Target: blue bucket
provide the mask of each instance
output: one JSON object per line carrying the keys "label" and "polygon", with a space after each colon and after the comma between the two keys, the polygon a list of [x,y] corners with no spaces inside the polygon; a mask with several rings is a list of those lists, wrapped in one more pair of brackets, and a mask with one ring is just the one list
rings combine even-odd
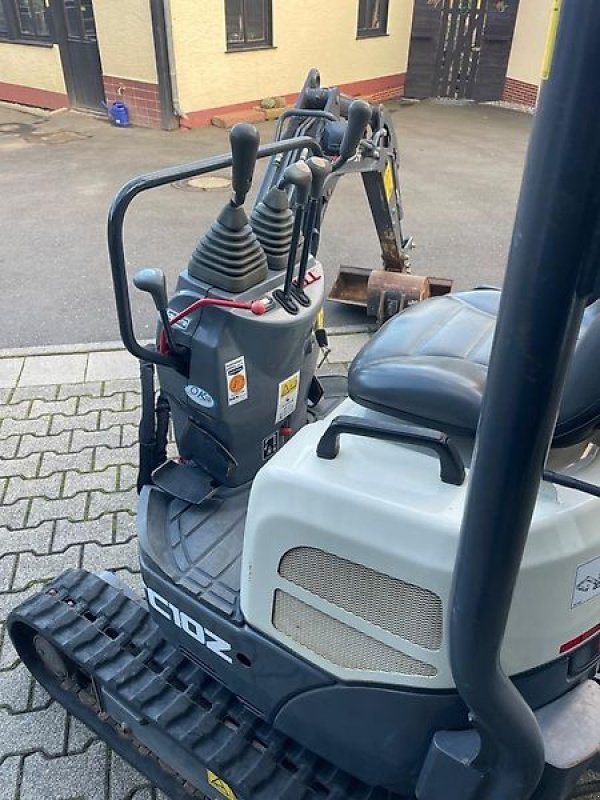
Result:
{"label": "blue bucket", "polygon": [[121,127],[125,127],[129,126],[129,111],[127,105],[120,101],[115,101],[110,107],[104,104],[110,118],[114,125]]}

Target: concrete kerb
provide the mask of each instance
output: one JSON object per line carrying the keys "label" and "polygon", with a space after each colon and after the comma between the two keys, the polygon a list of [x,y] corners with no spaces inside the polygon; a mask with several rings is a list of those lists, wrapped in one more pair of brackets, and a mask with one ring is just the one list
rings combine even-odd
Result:
{"label": "concrete kerb", "polygon": [[[76,384],[137,378],[139,374],[138,361],[124,349],[122,343],[113,341],[70,345],[54,345],[38,347],[8,349],[0,351],[0,389],[71,383]],[[328,365],[347,364],[368,339],[373,328],[366,326],[337,327],[329,329],[330,347]],[[149,345],[151,340],[143,340],[140,344]]]}

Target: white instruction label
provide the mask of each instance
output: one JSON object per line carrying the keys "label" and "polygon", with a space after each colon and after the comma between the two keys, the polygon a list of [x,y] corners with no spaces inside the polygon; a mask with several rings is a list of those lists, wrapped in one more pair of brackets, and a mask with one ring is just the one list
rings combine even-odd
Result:
{"label": "white instruction label", "polygon": [[577,569],[572,599],[572,607],[582,604],[591,600],[600,595],[600,557],[596,558],[581,565]]}
{"label": "white instruction label", "polygon": [[231,406],[248,399],[248,386],[246,368],[244,355],[225,363],[228,398],[228,405]]}
{"label": "white instruction label", "polygon": [[298,371],[283,381],[279,383],[277,408],[275,422],[278,423],[282,421],[287,417],[293,413],[296,407],[298,398],[300,381],[300,372]]}

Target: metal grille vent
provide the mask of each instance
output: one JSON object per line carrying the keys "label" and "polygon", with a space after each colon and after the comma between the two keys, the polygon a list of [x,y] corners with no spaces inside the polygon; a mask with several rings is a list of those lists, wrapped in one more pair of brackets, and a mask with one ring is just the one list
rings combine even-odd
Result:
{"label": "metal grille vent", "polygon": [[348,669],[433,677],[437,674],[437,669],[433,666],[418,660],[366,635],[280,590],[276,590],[274,599],[273,622],[275,627],[295,641],[331,663]]}
{"label": "metal grille vent", "polygon": [[429,650],[439,650],[442,642],[442,601],[436,594],[427,589],[407,583],[364,566],[315,548],[300,547],[288,550],[280,562],[279,573],[286,579],[325,600],[391,633]]}

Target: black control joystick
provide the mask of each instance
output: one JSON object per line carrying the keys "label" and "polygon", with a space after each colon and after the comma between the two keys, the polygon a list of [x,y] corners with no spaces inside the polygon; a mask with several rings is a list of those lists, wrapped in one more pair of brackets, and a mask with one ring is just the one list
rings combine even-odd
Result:
{"label": "black control joystick", "polygon": [[299,161],[287,166],[277,188],[283,189],[287,186],[293,186],[295,190],[295,198],[296,206],[292,236],[289,251],[284,285],[283,290],[277,290],[272,294],[278,301],[290,314],[298,314],[298,307],[292,296],[292,290],[294,271],[298,247],[302,230],[306,205],[309,197],[312,180],[312,172],[306,161]]}
{"label": "black control joystick", "polygon": [[238,123],[232,129],[230,135],[230,143],[232,155],[232,195],[231,204],[236,207],[242,206],[250,189],[255,168],[260,140],[259,133],[253,125],[246,123]]}
{"label": "black control joystick", "polygon": [[350,105],[348,111],[348,123],[346,129],[340,148],[340,158],[335,162],[334,171],[340,168],[350,158],[354,155],[372,115],[372,109],[369,103],[363,100],[355,99]]}
{"label": "black control joystick", "polygon": [[250,217],[250,224],[265,252],[269,268],[273,270],[281,270],[286,269],[292,236],[294,215],[289,207],[288,196],[286,190],[274,185],[268,192],[262,201],[255,206]]}
{"label": "black control joystick", "polygon": [[199,242],[188,264],[188,272],[190,276],[212,287],[235,293],[243,292],[267,278],[267,258],[261,245],[249,224],[246,213],[242,206],[251,185],[259,143],[259,134],[254,126],[242,122],[233,128],[230,135],[232,154],[232,198],[220,213],[217,219]]}
{"label": "black control joystick", "polygon": [[310,193],[310,201],[306,218],[304,239],[297,278],[292,288],[295,298],[304,306],[310,306],[310,300],[304,291],[304,285],[309,256],[313,251],[313,238],[320,210],[325,183],[332,170],[331,162],[327,159],[318,156],[314,156],[305,161],[311,172],[312,178]]}

